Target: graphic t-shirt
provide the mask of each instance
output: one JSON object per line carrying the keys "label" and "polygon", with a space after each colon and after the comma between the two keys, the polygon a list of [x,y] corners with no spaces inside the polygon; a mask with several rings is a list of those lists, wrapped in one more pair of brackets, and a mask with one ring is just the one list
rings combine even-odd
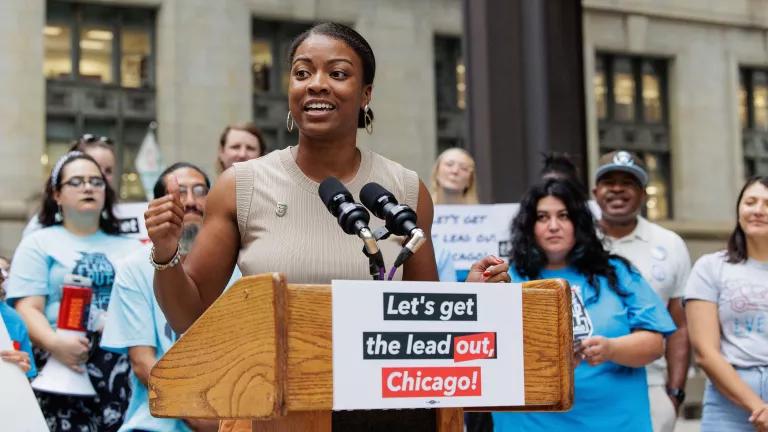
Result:
{"label": "graphic t-shirt", "polygon": [[[149,261],[151,246],[146,245],[120,262],[109,308],[109,312],[101,341],[101,348],[118,353],[128,353],[128,348],[136,346],[146,346],[156,348],[156,360],[167,352],[179,337],[169,325],[155,297],[153,286],[154,270]],[[130,376],[132,393],[125,419],[119,431],[144,430],[148,431],[179,432],[186,432],[190,430],[183,421],[178,419],[160,418],[153,417],[150,413],[147,389],[132,371]],[[228,286],[238,280],[242,275],[236,267]]]}
{"label": "graphic t-shirt", "polygon": [[35,377],[37,373],[31,343],[26,326],[19,314],[4,301],[0,301],[0,315],[6,327],[12,342],[15,348],[28,353],[31,367],[27,374],[29,378]]}
{"label": "graphic t-shirt", "polygon": [[760,262],[750,259],[743,263],[733,264],[726,262],[726,256],[723,251],[702,256],[695,264],[688,280],[686,288],[685,300],[703,300],[717,304],[721,331],[721,351],[728,362],[738,367],[768,366],[768,281],[768,263]]}
{"label": "graphic t-shirt", "polygon": [[92,282],[93,297],[91,303],[91,316],[95,317],[107,310],[115,276],[115,262],[141,246],[138,240],[118,236],[108,235],[100,231],[87,236],[75,236],[59,224],[36,231],[24,238],[17,249],[13,259],[13,270],[10,274],[7,297],[10,304],[17,298],[40,295],[46,297],[45,314],[51,326],[55,328],[62,294],[61,288],[66,275],[73,274],[89,277]]}
{"label": "graphic t-shirt", "polygon": [[[574,405],[570,411],[561,413],[493,413],[495,431],[538,431],[579,430],[599,432],[632,431],[651,432],[650,412],[645,368],[632,368],[607,361],[594,367],[583,361],[574,370]],[[562,278],[568,281],[574,293],[582,300],[584,308],[583,314],[573,317],[578,328],[585,329],[588,321],[593,335],[614,338],[630,334],[634,330],[648,330],[668,335],[675,331],[675,326],[660,298],[638,273],[631,271],[622,263],[612,259],[622,296],[610,287],[606,278],[598,276],[599,292],[590,284],[585,276],[571,267],[555,270],[544,270],[538,279]],[[513,282],[527,281],[512,268],[510,272]]]}

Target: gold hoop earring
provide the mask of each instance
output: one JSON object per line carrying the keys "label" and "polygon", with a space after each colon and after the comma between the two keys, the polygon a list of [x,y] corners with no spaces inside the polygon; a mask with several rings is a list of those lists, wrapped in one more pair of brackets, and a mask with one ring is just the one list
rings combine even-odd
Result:
{"label": "gold hoop earring", "polygon": [[294,121],[293,119],[290,111],[288,111],[286,122],[286,127],[288,132],[290,133],[293,131],[294,127]]}
{"label": "gold hoop earring", "polygon": [[373,119],[369,113],[370,109],[368,104],[367,103],[363,109],[364,113],[364,124],[366,132],[370,135],[373,133]]}

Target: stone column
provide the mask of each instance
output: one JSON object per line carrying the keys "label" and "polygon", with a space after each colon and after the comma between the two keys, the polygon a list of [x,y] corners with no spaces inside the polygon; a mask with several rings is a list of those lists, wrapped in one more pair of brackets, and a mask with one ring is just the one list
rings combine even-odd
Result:
{"label": "stone column", "polygon": [[358,135],[358,143],[401,163],[408,168],[416,171],[426,184],[435,156],[436,148],[435,87],[433,51],[433,30],[429,18],[430,12],[430,1],[393,0],[389,1],[360,0],[359,19],[354,26],[370,43],[376,56],[377,68],[371,106],[375,113],[374,132],[370,137],[362,129]]}
{"label": "stone column", "polygon": [[168,164],[179,161],[196,163],[210,174],[214,174],[215,159],[220,132],[227,123],[248,121],[252,119],[252,87],[250,69],[251,13],[246,0],[229,0],[225,2],[213,2],[206,0],[165,0],[158,14],[158,55],[157,59],[159,143]]}
{"label": "stone column", "polygon": [[25,201],[40,190],[43,178],[40,160],[44,148],[45,134],[45,82],[43,78],[43,29],[45,21],[45,0],[5,0],[0,3],[0,96],[0,183],[0,254],[7,255],[16,247],[20,238],[20,233],[27,218]]}
{"label": "stone column", "polygon": [[512,0],[508,1],[464,0],[468,73],[469,125],[469,145],[476,158],[480,199],[485,202],[515,202],[539,176],[542,152],[559,151],[581,156],[582,173],[585,166],[586,142],[582,66],[581,3],[568,0]]}

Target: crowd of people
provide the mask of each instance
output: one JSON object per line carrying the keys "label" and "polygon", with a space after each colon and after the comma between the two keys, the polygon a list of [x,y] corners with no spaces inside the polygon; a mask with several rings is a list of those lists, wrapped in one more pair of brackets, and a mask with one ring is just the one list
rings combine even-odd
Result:
{"label": "crowd of people", "polygon": [[[243,276],[280,270],[296,283],[329,283],[334,279],[369,279],[368,264],[357,239],[342,232],[317,196],[319,182],[333,175],[356,197],[365,183],[378,182],[415,211],[426,235],[425,243],[394,275],[398,281],[456,281],[451,254],[429,234],[434,205],[470,205],[479,203],[473,158],[465,149],[448,149],[437,157],[428,188],[413,170],[357,145],[358,128],[373,133],[372,92],[376,66],[373,50],[363,37],[345,25],[324,23],[299,35],[291,46],[286,128],[299,131],[296,145],[269,153],[258,127],[250,123],[226,126],[216,150],[218,177],[214,184],[202,169],[185,161],[173,164],[159,176],[144,219],[151,244],[120,235],[112,174],[117,159],[111,139],[84,134],[54,166],[45,184],[40,210],[30,221],[11,261],[0,256],[0,313],[16,349],[0,351],[1,360],[14,363],[31,378],[52,359],[89,378],[97,395],[85,397],[35,390],[50,431],[181,431],[250,430],[249,422],[154,418],[149,411],[147,383],[151,367],[230,284]],[[768,287],[762,279],[768,275],[768,177],[749,178],[737,198],[735,227],[725,250],[701,257],[692,268],[688,251],[680,236],[641,216],[649,178],[642,160],[629,151],[613,151],[599,158],[592,194],[599,213],[590,208],[590,196],[568,155],[546,155],[539,182],[525,192],[510,228],[512,245],[510,257],[487,256],[472,265],[466,282],[501,283],[561,277],[570,283],[573,304],[575,401],[569,412],[466,414],[468,431],[616,430],[672,432],[682,402],[691,356],[709,378],[703,404],[702,431],[768,431]],[[434,430],[434,410],[330,412],[313,418],[338,430]],[[88,278],[93,295],[85,336],[77,337],[57,331],[63,284],[71,274]],[[403,238],[391,237],[378,243],[387,256],[397,256]],[[290,418],[298,425],[307,420],[298,415]],[[315,227],[307,239],[306,226]]]}

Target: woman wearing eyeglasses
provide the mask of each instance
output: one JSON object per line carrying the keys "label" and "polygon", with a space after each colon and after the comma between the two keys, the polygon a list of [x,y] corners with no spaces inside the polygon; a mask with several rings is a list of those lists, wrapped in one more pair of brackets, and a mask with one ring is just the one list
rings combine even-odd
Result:
{"label": "woman wearing eyeglasses", "polygon": [[[71,144],[68,152],[77,151],[82,152],[92,157],[101,169],[108,184],[112,188],[116,190],[113,177],[116,163],[116,155],[113,141],[109,138],[104,136],[98,136],[91,134],[85,134]],[[23,232],[22,237],[25,237],[31,233],[42,228],[38,215],[34,215],[29,221]]]}
{"label": "woman wearing eyeglasses", "polygon": [[466,150],[459,148],[449,148],[441,153],[436,160],[431,174],[430,191],[434,204],[478,204],[478,198],[476,185],[475,162],[471,155]]}
{"label": "woman wearing eyeglasses", "polygon": [[[52,356],[75,371],[87,370],[98,397],[92,398],[37,392],[38,399],[51,430],[102,431],[116,431],[121,424],[130,391],[128,385],[129,362],[126,357],[103,351],[97,346],[100,336],[99,319],[92,319],[102,316],[108,305],[115,273],[115,262],[139,246],[138,241],[118,236],[118,222],[113,213],[114,191],[108,186],[101,168],[91,156],[81,152],[69,152],[57,162],[47,182],[39,219],[43,228],[24,238],[17,249],[13,259],[14,267],[8,283],[8,298],[25,321],[34,346],[38,370]],[[61,287],[65,276],[70,274],[85,276],[91,279],[93,294],[87,338],[66,337],[55,332],[62,292]]]}

